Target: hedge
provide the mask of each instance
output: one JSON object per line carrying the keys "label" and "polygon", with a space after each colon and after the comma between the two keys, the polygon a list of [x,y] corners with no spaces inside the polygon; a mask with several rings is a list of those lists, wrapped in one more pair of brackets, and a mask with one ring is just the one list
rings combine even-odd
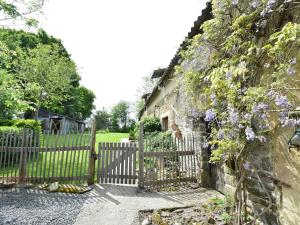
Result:
{"label": "hedge", "polygon": [[41,125],[39,121],[31,120],[19,119],[15,119],[13,120],[0,120],[0,130],[4,130],[8,131],[9,130],[13,130],[16,128],[20,128],[21,131],[24,127],[25,128],[29,129],[34,130],[39,133],[41,132]]}

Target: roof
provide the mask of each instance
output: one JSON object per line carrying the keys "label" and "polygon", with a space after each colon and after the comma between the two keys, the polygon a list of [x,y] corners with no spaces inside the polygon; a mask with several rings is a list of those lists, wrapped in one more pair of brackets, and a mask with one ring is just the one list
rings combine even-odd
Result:
{"label": "roof", "polygon": [[86,122],[82,121],[66,116],[56,113],[43,109],[39,109],[38,116],[39,119],[44,118],[66,118],[66,119],[74,121],[78,123],[84,123]]}
{"label": "roof", "polygon": [[160,69],[154,70],[153,75],[152,73],[151,79],[157,78],[161,78],[166,70],[166,68],[162,69]]}
{"label": "roof", "polygon": [[184,41],[181,44],[175,55],[172,59],[169,65],[164,71],[158,83],[154,88],[151,94],[147,99],[145,103],[145,107],[140,111],[139,116],[140,117],[144,112],[147,105],[152,98],[155,94],[158,91],[159,87],[163,85],[164,81],[166,81],[176,65],[178,65],[180,58],[180,51],[183,50],[187,49],[189,45],[189,40],[191,39],[202,32],[201,26],[204,22],[213,18],[212,10],[212,6],[211,2],[207,2],[206,4],[206,8],[202,10],[202,13],[194,23],[194,25],[191,29]]}

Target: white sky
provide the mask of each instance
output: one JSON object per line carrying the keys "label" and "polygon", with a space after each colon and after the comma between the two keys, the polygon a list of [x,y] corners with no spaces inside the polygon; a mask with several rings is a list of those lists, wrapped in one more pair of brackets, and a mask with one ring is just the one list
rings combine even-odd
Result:
{"label": "white sky", "polygon": [[159,67],[166,67],[175,54],[179,46],[184,39],[205,6],[206,0],[83,0],[49,0],[44,9],[45,19],[40,26],[49,33],[62,40],[65,46],[78,66],[82,79],[81,84],[94,91],[97,97],[95,104],[98,109],[111,106],[121,100],[132,101],[137,100],[137,91],[141,78]]}

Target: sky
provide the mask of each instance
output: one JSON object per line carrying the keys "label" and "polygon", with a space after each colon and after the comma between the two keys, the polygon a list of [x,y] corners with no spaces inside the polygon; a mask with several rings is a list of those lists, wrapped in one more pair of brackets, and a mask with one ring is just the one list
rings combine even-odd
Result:
{"label": "sky", "polygon": [[44,14],[40,25],[48,33],[60,39],[78,66],[81,77],[81,84],[93,91],[97,97],[95,104],[97,109],[108,108],[122,100],[133,102],[138,99],[137,90],[140,84],[142,77],[150,74],[159,67],[167,67],[182,42],[205,6],[207,0],[91,0],[48,0],[44,10]]}

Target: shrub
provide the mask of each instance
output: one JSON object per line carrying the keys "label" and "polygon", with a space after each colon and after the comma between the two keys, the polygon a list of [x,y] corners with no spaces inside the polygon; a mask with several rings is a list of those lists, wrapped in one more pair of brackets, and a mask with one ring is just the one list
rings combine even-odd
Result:
{"label": "shrub", "polygon": [[156,117],[144,117],[141,121],[144,125],[144,133],[160,132],[162,129],[160,121],[160,119]]}
{"label": "shrub", "polygon": [[134,131],[135,135],[135,139],[138,139],[139,135],[140,123],[142,122],[144,125],[144,134],[157,133],[162,131],[161,122],[160,124],[160,119],[156,117],[144,117],[141,121],[136,123],[135,126]]}
{"label": "shrub", "polygon": [[[31,120],[19,119],[15,119],[13,120],[0,120],[0,127],[7,127],[11,127],[10,130],[17,128],[25,128],[33,130],[40,134],[41,130],[41,125],[39,121]],[[8,128],[4,128],[6,129]]]}

